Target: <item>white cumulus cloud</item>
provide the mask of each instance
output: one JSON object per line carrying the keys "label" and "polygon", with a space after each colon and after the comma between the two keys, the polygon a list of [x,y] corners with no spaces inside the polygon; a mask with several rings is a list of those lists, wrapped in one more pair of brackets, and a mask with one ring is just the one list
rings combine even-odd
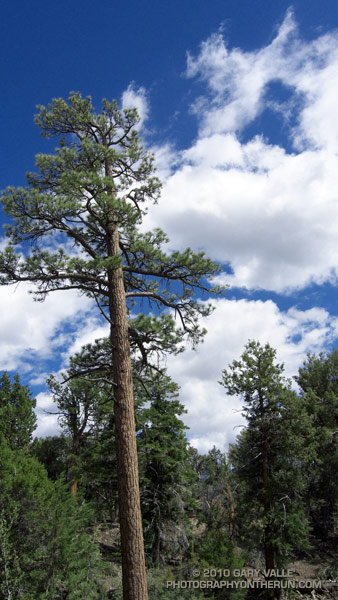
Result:
{"label": "white cumulus cloud", "polygon": [[139,127],[142,127],[143,123],[147,120],[149,113],[149,107],[145,88],[143,87],[135,88],[134,84],[131,83],[126,90],[122,93],[122,108],[125,109],[136,108],[138,112],[140,118]]}
{"label": "white cumulus cloud", "polygon": [[[338,283],[338,110],[336,100],[338,93],[338,35],[335,31],[311,41],[305,41],[300,38],[292,11],[288,11],[285,19],[272,42],[266,47],[246,53],[239,48],[228,49],[222,35],[216,34],[203,43],[199,55],[188,58],[188,76],[201,78],[205,85],[205,94],[193,105],[200,127],[197,139],[177,156],[175,171],[166,177],[162,200],[147,219],[150,226],[159,225],[170,235],[173,247],[200,247],[216,260],[231,267],[231,275],[226,274],[220,279],[237,287],[269,290],[284,294],[313,284]],[[261,129],[256,119],[265,111],[276,112],[285,119],[284,127],[289,137],[288,144],[269,140],[269,125]],[[268,93],[269,86],[277,81],[288,90],[288,99],[272,101]],[[252,137],[246,138],[242,135],[248,125],[252,127]]]}
{"label": "white cumulus cloud", "polygon": [[33,372],[33,378],[40,377],[34,362],[43,359],[51,359],[60,352],[60,348],[72,343],[72,339],[78,335],[86,326],[92,307],[92,302],[84,296],[80,296],[75,292],[71,291],[51,293],[43,303],[35,302],[28,292],[31,286],[22,282],[19,286],[0,287],[0,337],[2,341],[0,349],[0,369],[27,372]]}
{"label": "white cumulus cloud", "polygon": [[[275,37],[269,45],[255,51],[246,52],[238,48],[228,49],[222,34],[215,34],[202,43],[200,52],[195,58],[188,54],[187,69],[187,77],[198,77],[205,82],[209,93],[198,98],[193,107],[201,122],[201,134],[208,135],[218,132],[238,132],[251,122],[267,108],[276,109],[287,117],[293,111],[298,114],[299,124],[293,134],[297,144],[311,143],[316,147],[329,147],[333,150],[337,150],[338,140],[338,124],[330,118],[337,111],[335,99],[338,89],[338,32],[334,31],[310,41],[303,41],[299,35],[296,21],[290,8]],[[282,104],[269,100],[266,95],[270,84],[276,82],[282,84],[293,96],[292,100]]]}
{"label": "white cumulus cloud", "polygon": [[36,397],[37,404],[36,407],[36,412],[38,419],[37,424],[37,428],[34,433],[34,437],[43,437],[52,436],[60,434],[61,430],[59,423],[58,409],[51,395],[42,391]]}

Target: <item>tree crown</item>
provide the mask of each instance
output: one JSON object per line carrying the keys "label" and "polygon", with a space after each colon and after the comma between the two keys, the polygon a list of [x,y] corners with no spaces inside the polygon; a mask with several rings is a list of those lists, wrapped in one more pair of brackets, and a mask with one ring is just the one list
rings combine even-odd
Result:
{"label": "tree crown", "polygon": [[[149,202],[157,202],[162,184],[154,174],[154,157],[142,147],[136,128],[138,120],[137,110],[119,110],[116,101],[110,102],[104,99],[101,113],[95,114],[90,98],[82,98],[79,93],[71,93],[68,100],[54,99],[48,107],[40,106],[35,120],[44,137],[57,137],[59,144],[54,154],[39,154],[36,158],[37,172],[27,174],[27,188],[8,188],[1,196],[3,207],[14,223],[7,226],[8,246],[0,255],[0,283],[6,285],[22,281],[33,282],[35,298],[42,299],[51,291],[75,289],[94,298],[106,319],[109,299],[109,273],[122,267],[127,304],[130,310],[137,300],[147,300],[152,310],[173,309],[180,319],[182,329],[196,343],[204,332],[198,325],[198,316],[210,314],[211,306],[196,299],[195,292],[213,294],[223,293],[223,288],[210,285],[208,281],[220,268],[201,252],[194,253],[189,247],[183,251],[167,251],[168,239],[164,232],[158,228],[149,232],[140,231],[139,226]],[[117,229],[119,238],[119,253],[111,250],[111,237]]]}

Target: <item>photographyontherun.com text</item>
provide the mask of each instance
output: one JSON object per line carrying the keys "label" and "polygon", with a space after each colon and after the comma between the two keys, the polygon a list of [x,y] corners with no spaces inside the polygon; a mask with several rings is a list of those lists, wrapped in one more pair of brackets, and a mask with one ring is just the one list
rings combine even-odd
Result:
{"label": "photographyontherun.com text", "polygon": [[336,587],[338,582],[334,580],[325,581],[313,579],[296,579],[292,578],[293,573],[289,570],[272,570],[264,571],[253,569],[236,569],[231,571],[228,569],[195,569],[191,572],[194,578],[201,577],[205,579],[177,580],[178,581],[168,580],[165,585],[169,589],[214,589],[218,588],[233,589],[253,588],[270,589],[318,589],[332,587]]}
{"label": "photographyontherun.com text", "polygon": [[332,582],[325,582],[318,580],[213,580],[193,580],[167,581],[167,588],[178,589],[194,589],[198,588],[203,589],[214,589],[218,588],[233,589],[243,588],[282,589],[319,589],[328,585],[332,585]]}

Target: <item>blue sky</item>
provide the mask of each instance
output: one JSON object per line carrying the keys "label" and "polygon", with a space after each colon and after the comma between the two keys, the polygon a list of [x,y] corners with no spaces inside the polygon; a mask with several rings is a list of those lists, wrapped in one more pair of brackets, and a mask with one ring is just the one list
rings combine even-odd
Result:
{"label": "blue sky", "polygon": [[[161,226],[170,236],[173,247],[201,249],[226,267],[220,280],[231,285],[226,298],[215,302],[215,311],[206,324],[209,333],[198,351],[167,359],[169,372],[181,387],[181,400],[189,410],[186,419],[192,443],[204,453],[215,444],[223,450],[233,438],[241,421],[238,399],[227,398],[217,382],[224,367],[240,354],[249,337],[272,343],[285,363],[288,376],[294,375],[308,352],[328,351],[338,343],[338,318],[336,295],[338,267],[338,107],[338,14],[336,0],[299,0],[292,4],[279,0],[210,0],[131,1],[24,1],[14,0],[0,7],[1,83],[1,151],[0,188],[25,184],[25,172],[34,168],[34,154],[51,150],[33,123],[34,107],[75,90],[91,96],[98,109],[102,97],[117,98],[122,106],[137,105],[142,117],[141,134],[147,147],[156,153],[159,173],[164,183],[161,203],[149,212],[145,226]],[[90,301],[70,292],[49,297],[44,304],[35,304],[27,293],[28,285],[0,289],[0,368],[20,373],[38,398],[40,435],[54,433],[57,419],[42,413],[53,406],[43,382],[48,374],[65,366],[69,355],[86,343],[107,333]]]}

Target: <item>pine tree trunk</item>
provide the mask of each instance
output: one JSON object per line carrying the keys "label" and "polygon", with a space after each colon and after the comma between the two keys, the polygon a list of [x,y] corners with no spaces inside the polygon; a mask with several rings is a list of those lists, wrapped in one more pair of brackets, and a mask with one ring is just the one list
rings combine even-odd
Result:
{"label": "pine tree trunk", "polygon": [[[271,512],[270,494],[269,485],[269,459],[268,442],[265,421],[265,409],[263,395],[259,390],[260,413],[262,425],[262,434],[263,438],[262,445],[262,476],[263,482],[264,504],[264,511],[265,515]],[[272,540],[272,533],[271,526],[268,522],[264,529],[264,541],[265,563],[266,570],[273,570],[275,567],[275,557],[274,546]]]}
{"label": "pine tree trunk", "polygon": [[[265,431],[264,433],[262,464],[263,485],[264,491],[264,513],[270,515],[271,513],[271,508],[269,484],[269,469],[268,444]],[[275,547],[271,537],[273,533],[271,523],[266,523],[264,530],[264,542],[265,564],[266,571],[271,571],[275,569]],[[263,599],[265,596],[265,600],[279,600],[280,590],[276,589],[268,589],[263,595]],[[269,575],[266,579],[270,579]]]}
{"label": "pine tree trunk", "polygon": [[71,495],[75,498],[77,497],[78,487],[78,482],[75,480],[74,479],[71,483],[70,488]]}
{"label": "pine tree trunk", "polygon": [[73,460],[73,464],[71,465],[72,475],[70,485],[70,489],[71,495],[75,498],[77,497],[78,489],[78,475],[79,477],[78,471],[79,467],[78,462],[80,453],[81,442],[76,423],[73,428],[72,457],[76,457]]}
{"label": "pine tree trunk", "polygon": [[233,496],[231,488],[229,484],[230,483],[226,483],[225,488],[229,503],[229,539],[231,540],[233,536],[236,513],[235,511],[236,507]]}
{"label": "pine tree trunk", "polygon": [[[129,342],[126,302],[122,268],[109,270],[109,306],[111,325],[112,366],[114,386],[114,411],[117,465],[119,510],[121,541],[123,589],[123,600],[148,600],[147,587],[139,488],[137,447],[136,443],[133,390],[132,371]],[[108,239],[108,256],[120,256],[118,231],[115,227]]]}
{"label": "pine tree trunk", "polygon": [[[272,540],[272,533],[271,526],[268,522],[264,529],[264,540],[265,562],[266,570],[271,570],[275,568],[274,547]],[[263,445],[263,455],[262,459],[263,475],[264,501],[264,511],[265,515],[271,513],[271,507],[269,499],[269,484],[268,467],[268,463],[267,444],[265,439]]]}
{"label": "pine tree trunk", "polygon": [[267,571],[271,571],[271,570],[275,569],[274,547],[271,541],[271,534],[272,536],[271,528],[268,524],[264,530],[264,538],[265,560],[265,567]]}
{"label": "pine tree trunk", "polygon": [[160,562],[160,529],[158,521],[156,521],[154,527],[154,540],[152,546],[152,561],[154,565],[159,566]]}

